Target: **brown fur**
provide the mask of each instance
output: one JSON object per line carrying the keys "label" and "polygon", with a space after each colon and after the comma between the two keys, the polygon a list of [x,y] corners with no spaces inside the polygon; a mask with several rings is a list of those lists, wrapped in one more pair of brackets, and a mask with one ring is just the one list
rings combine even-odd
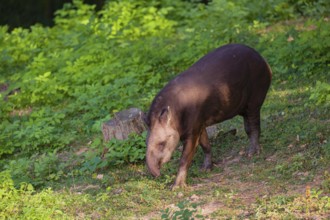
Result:
{"label": "brown fur", "polygon": [[[211,149],[205,129],[207,126],[224,121],[238,115],[244,116],[245,128],[250,140],[249,156],[260,151],[259,141],[260,127],[260,109],[266,96],[271,80],[271,71],[267,63],[256,51],[249,47],[238,44],[230,44],[219,48],[209,53],[198,61],[187,70],[181,73],[167,84],[157,95],[151,105],[146,121],[149,127],[149,134],[147,140],[147,164],[152,173],[159,175],[159,171],[161,164],[161,151],[168,148],[172,149],[176,148],[163,142],[173,136],[170,135],[162,141],[163,146],[160,148],[159,143],[152,136],[162,137],[161,133],[158,134],[156,127],[160,124],[166,129],[174,130],[171,134],[176,135],[184,142],[184,149],[181,157],[179,170],[175,186],[180,186],[185,185],[185,178],[198,144],[202,146],[205,154],[204,169],[210,169],[212,165],[211,160]],[[171,145],[175,142],[176,138],[171,143]],[[149,138],[153,139],[152,144]]]}

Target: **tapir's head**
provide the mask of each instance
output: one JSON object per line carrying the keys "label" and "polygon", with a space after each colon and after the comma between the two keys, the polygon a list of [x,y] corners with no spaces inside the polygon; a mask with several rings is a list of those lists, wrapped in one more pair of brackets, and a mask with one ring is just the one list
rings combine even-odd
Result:
{"label": "tapir's head", "polygon": [[161,165],[169,161],[173,152],[178,144],[180,136],[176,129],[173,116],[170,107],[166,106],[160,110],[162,111],[149,113],[148,117],[146,119],[146,123],[148,126],[148,133],[146,143],[147,144],[146,161],[148,168],[152,175],[156,177],[160,175],[160,171]]}

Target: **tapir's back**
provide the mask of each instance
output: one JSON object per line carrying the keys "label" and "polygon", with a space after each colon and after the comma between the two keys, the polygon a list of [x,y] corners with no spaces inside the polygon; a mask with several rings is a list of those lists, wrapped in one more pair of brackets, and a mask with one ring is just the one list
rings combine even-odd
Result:
{"label": "tapir's back", "polygon": [[151,109],[158,112],[161,111],[162,107],[168,105],[172,105],[178,112],[193,116],[189,116],[191,121],[195,118],[200,121],[204,121],[208,125],[225,120],[240,114],[244,114],[248,107],[258,109],[262,105],[270,85],[271,77],[271,71],[266,61],[253,49],[247,46],[238,44],[230,44],[221,47],[209,53],[200,59],[187,70],[180,74],[172,80],[161,90],[152,103]]}
{"label": "tapir's back", "polygon": [[269,67],[267,63],[260,55],[260,54],[253,49],[247,46],[239,44],[230,44],[221,47],[209,53],[203,57],[190,67],[188,71],[190,75],[200,75],[205,82],[221,83],[236,84],[247,83],[250,81],[255,84],[265,84],[270,83],[271,79],[271,72]]}
{"label": "tapir's back", "polygon": [[271,77],[271,71],[266,61],[253,49],[247,46],[238,44],[230,44],[219,48],[209,53],[203,57],[194,64],[186,71],[182,73],[172,80],[162,94],[170,99],[183,109],[189,109],[193,106],[199,113],[189,111],[197,120],[202,121],[209,125],[231,118],[239,114],[244,114],[248,107],[256,109],[260,108],[264,100],[270,85]]}

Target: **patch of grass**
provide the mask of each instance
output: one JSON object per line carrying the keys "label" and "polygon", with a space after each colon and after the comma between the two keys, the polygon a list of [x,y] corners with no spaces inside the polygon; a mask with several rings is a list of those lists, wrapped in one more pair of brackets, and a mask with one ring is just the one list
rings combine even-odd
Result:
{"label": "patch of grass", "polygon": [[[325,168],[329,166],[329,161],[327,157],[328,145],[326,138],[329,134],[329,129],[326,122],[328,113],[323,107],[315,108],[303,105],[308,90],[287,90],[280,85],[274,84],[280,92],[270,92],[262,112],[262,133],[261,142],[263,149],[261,155],[250,159],[240,156],[240,151],[248,145],[248,139],[244,131],[242,118],[238,117],[219,125],[220,131],[225,132],[233,128],[237,128],[237,134],[233,136],[218,137],[212,140],[213,156],[215,167],[211,172],[200,172],[199,168],[203,161],[203,153],[200,147],[195,157],[193,164],[189,171],[188,180],[189,188],[173,192],[169,190],[176,177],[180,155],[179,151],[175,152],[171,161],[162,168],[162,177],[155,179],[148,174],[144,163],[124,164],[120,166],[97,166],[92,169],[81,169],[87,166],[85,161],[91,161],[94,157],[99,155],[97,150],[88,147],[84,153],[78,155],[75,150],[68,151],[66,155],[62,152],[35,155],[33,162],[24,157],[7,165],[16,177],[20,176],[19,172],[32,169],[34,173],[45,173],[41,176],[50,176],[46,186],[51,186],[54,190],[44,191],[45,185],[40,185],[38,191],[34,191],[28,196],[44,196],[49,201],[56,197],[66,205],[62,206],[60,201],[58,208],[60,214],[55,214],[47,207],[39,211],[47,213],[55,219],[65,217],[70,218],[105,218],[109,219],[128,218],[142,218],[151,214],[157,219],[162,216],[161,210],[167,210],[168,206],[189,199],[194,194],[198,196],[196,211],[210,204],[217,204],[217,208],[212,209],[212,212],[203,216],[213,218],[228,218],[232,216],[243,218],[255,218],[282,217],[293,218],[308,217],[307,211],[299,209],[295,204],[305,204],[303,195],[296,194],[295,189],[305,189],[306,184],[314,181]],[[309,209],[309,215],[325,216],[328,210],[328,198],[324,193],[329,192],[329,178],[325,173],[322,178],[311,192],[312,197]],[[54,178],[59,171],[63,172],[58,179]],[[317,194],[319,189],[323,190],[323,194]],[[168,216],[174,214],[174,209]],[[286,99],[279,102],[281,97]],[[282,194],[291,192],[291,195]],[[26,179],[27,183],[32,179]],[[65,195],[71,195],[70,199]],[[288,208],[289,212],[284,211]]]}
{"label": "patch of grass", "polygon": [[[111,7],[103,9],[100,17],[89,7],[78,1],[59,12],[57,26],[51,29],[33,26],[30,30],[18,29],[8,34],[6,28],[0,28],[0,44],[4,47],[0,54],[0,70],[6,74],[0,75],[0,157],[0,169],[6,171],[0,173],[0,218],[75,219],[153,219],[181,217],[191,218],[197,214],[202,218],[220,219],[287,218],[327,218],[329,211],[330,175],[328,169],[330,165],[330,136],[328,98],[329,82],[329,18],[302,18],[296,14],[297,7],[305,14],[322,15],[318,10],[325,9],[326,1],[312,1],[316,8],[307,7],[310,13],[305,13],[305,0],[292,5],[281,0],[275,0],[276,13],[272,14],[273,6],[267,3],[265,10],[259,10],[263,3],[251,1],[247,6],[243,0],[237,2],[218,0],[208,6],[182,1],[153,1],[150,5],[142,1],[111,1]],[[273,83],[262,108],[261,119],[262,132],[260,142],[263,147],[261,154],[250,159],[241,155],[249,142],[240,116],[219,124],[220,135],[211,140],[215,165],[211,172],[201,172],[199,168],[204,158],[202,150],[198,149],[188,175],[188,188],[171,192],[170,187],[176,177],[181,152],[175,151],[172,160],[161,169],[162,176],[155,179],[149,175],[144,163],[145,136],[136,136],[125,142],[101,143],[100,126],[112,113],[133,105],[144,108],[165,82],[208,51],[228,42],[246,43],[256,48],[267,58],[273,70]],[[232,129],[237,129],[237,135],[221,135]],[[263,18],[254,20],[253,13]],[[103,156],[104,146],[110,150]],[[280,19],[297,18],[291,22]],[[117,26],[108,23],[113,18]]]}
{"label": "patch of grass", "polygon": [[329,217],[330,205],[330,197],[321,193],[323,192],[321,191],[313,189],[306,185],[305,194],[292,196],[282,195],[273,196],[268,198],[258,200],[257,204],[255,208],[255,216],[262,219],[266,218],[279,219],[289,218],[300,219],[308,219],[312,217],[316,212],[320,217],[325,218]]}
{"label": "patch of grass", "polygon": [[172,210],[169,208],[166,209],[161,211],[162,215],[161,214],[161,219],[169,220],[176,219],[204,219],[204,217],[202,215],[198,214],[198,209],[197,211],[198,204],[194,204],[194,203],[191,204],[187,201],[181,201],[183,202],[179,202],[176,206],[177,208],[176,210]]}

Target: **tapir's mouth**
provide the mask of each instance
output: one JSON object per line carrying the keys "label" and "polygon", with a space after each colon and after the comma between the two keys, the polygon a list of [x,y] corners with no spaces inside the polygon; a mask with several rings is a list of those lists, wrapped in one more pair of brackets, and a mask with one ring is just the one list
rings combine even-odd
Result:
{"label": "tapir's mouth", "polygon": [[146,161],[149,172],[155,177],[156,177],[160,176],[161,160],[155,161],[155,159],[149,159],[151,158],[147,156]]}
{"label": "tapir's mouth", "polygon": [[148,169],[151,174],[155,177],[159,177],[160,175],[160,166],[155,169],[151,168],[148,166]]}

